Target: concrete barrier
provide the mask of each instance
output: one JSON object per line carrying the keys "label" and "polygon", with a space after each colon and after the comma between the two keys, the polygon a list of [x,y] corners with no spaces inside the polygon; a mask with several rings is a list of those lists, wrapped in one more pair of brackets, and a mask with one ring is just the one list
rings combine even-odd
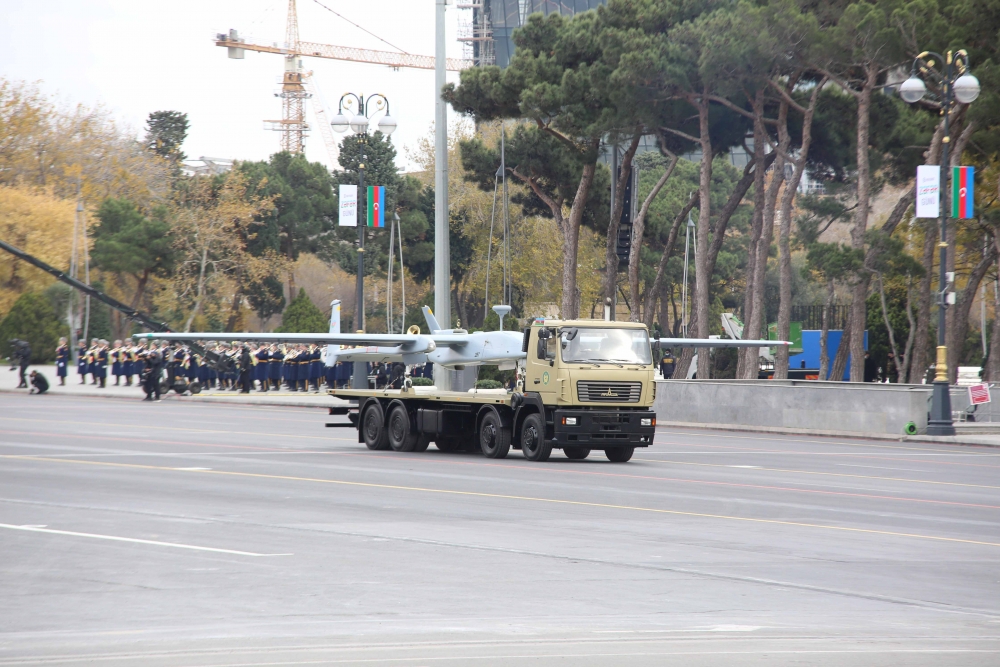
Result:
{"label": "concrete barrier", "polygon": [[670,422],[724,426],[800,429],[830,433],[903,435],[905,425],[912,421],[922,433],[926,428],[931,385],[920,385],[843,383],[794,380],[669,380],[656,382],[655,409],[659,423]]}

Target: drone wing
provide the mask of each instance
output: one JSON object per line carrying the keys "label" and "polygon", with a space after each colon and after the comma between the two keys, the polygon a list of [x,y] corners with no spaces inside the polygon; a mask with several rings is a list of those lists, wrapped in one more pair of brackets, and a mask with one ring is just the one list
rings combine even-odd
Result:
{"label": "drone wing", "polygon": [[787,346],[792,344],[788,341],[753,340],[715,339],[686,338],[661,338],[652,340],[653,344],[661,348],[676,347],[709,348],[745,348]]}

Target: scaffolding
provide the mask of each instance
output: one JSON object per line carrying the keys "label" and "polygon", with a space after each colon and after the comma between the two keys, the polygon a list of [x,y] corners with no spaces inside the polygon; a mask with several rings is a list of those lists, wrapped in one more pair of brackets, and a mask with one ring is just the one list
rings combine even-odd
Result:
{"label": "scaffolding", "polygon": [[495,55],[493,31],[488,7],[484,5],[484,0],[460,0],[456,7],[457,9],[471,10],[471,18],[460,19],[458,29],[458,41],[463,43],[463,56],[465,60],[472,61],[475,66],[483,66],[495,64],[496,60]]}

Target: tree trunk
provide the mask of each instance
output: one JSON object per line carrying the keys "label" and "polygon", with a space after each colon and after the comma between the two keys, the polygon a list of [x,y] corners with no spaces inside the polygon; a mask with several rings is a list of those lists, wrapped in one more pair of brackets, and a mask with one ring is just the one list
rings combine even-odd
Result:
{"label": "tree trunk", "polygon": [[[818,95],[824,84],[825,79],[814,87],[808,107],[803,112],[802,136],[799,150],[793,162],[793,173],[791,178],[785,185],[780,208],[781,217],[779,237],[780,295],[777,338],[781,340],[788,340],[790,333],[790,315],[792,296],[791,292],[792,274],[790,240],[792,221],[792,207],[797,188],[805,169],[811,144],[811,132]],[[788,346],[781,346],[777,349],[774,378],[783,379],[788,377],[789,350]],[[779,112],[779,137],[783,139],[788,134],[787,119],[787,102],[784,98]],[[789,95],[794,87],[798,77],[793,77],[789,84]]]}
{"label": "tree trunk", "polygon": [[899,379],[899,383],[909,383],[910,379],[909,372],[915,334],[915,324],[912,306],[912,276],[908,276],[907,285],[906,310],[909,328],[907,339],[904,350],[904,355],[902,359],[898,359]]}
{"label": "tree trunk", "polygon": [[828,380],[829,363],[828,344],[829,322],[829,317],[835,296],[835,284],[833,280],[828,280],[828,288],[827,297],[822,314],[822,319],[820,337],[820,351],[819,380],[824,381]]}
{"label": "tree trunk", "polygon": [[[704,90],[696,106],[699,118],[699,142],[702,153],[699,178],[699,212],[696,235],[697,241],[695,256],[695,291],[694,312],[697,317],[697,338],[707,338],[709,334],[709,305],[711,272],[708,266],[708,255],[711,228],[711,186],[713,153],[710,132],[708,91]],[[698,360],[698,378],[703,379],[710,379],[709,354],[700,354]]]}
{"label": "tree trunk", "polygon": [[[994,315],[989,342],[988,354],[985,366],[984,380],[991,382],[1000,381],[1000,290],[994,288]],[[998,275],[1000,275],[1000,241],[995,234],[993,240],[993,248],[998,251],[997,267]]]}
{"label": "tree trunk", "polygon": [[949,347],[949,358],[955,361],[949,361],[949,370],[950,382],[955,383],[957,376],[957,366],[961,359],[962,350],[968,331],[970,310],[981,282],[987,271],[993,264],[997,256],[996,246],[992,245],[971,271],[966,285],[957,295],[956,304],[952,309],[955,315],[952,329],[954,333],[954,357]]}
{"label": "tree trunk", "polygon": [[[947,308],[946,313],[946,345],[948,349],[947,360],[950,382],[954,383],[957,378],[957,367],[960,361],[964,346],[965,336],[968,330],[968,313],[971,301],[965,309],[965,320],[961,322],[958,308]],[[975,127],[974,121],[966,123],[952,147],[952,152],[950,156],[950,166],[957,166],[961,164],[963,152]],[[958,221],[953,220],[948,226],[948,266],[947,271],[955,272],[958,250],[957,241]]]}
{"label": "tree trunk", "polygon": [[[766,169],[754,168],[754,210],[751,224],[746,271],[743,316],[744,327],[743,338],[750,338],[749,324],[753,315],[758,246],[762,235],[766,177]],[[764,125],[764,87],[757,92],[753,102],[754,114],[754,162],[757,166],[763,162],[766,152],[766,129]],[[741,379],[756,379],[759,368],[759,348],[740,348],[736,378]]]}
{"label": "tree trunk", "polygon": [[922,382],[929,364],[928,355],[930,340],[930,326],[932,302],[931,287],[934,270],[935,250],[937,246],[937,237],[934,220],[929,220],[925,225],[925,236],[922,257],[922,264],[925,274],[921,277],[918,287],[917,313],[913,352],[910,356],[908,378],[911,383]]}
{"label": "tree trunk", "polygon": [[[619,176],[611,175],[615,190],[614,206],[612,208],[606,239],[606,261],[603,291],[605,299],[611,298],[613,303],[616,295],[617,279],[620,264],[617,252],[617,245],[621,218],[624,210],[624,194],[631,176],[632,162],[642,136],[641,131],[637,131],[622,157]],[[632,197],[638,196],[638,192],[633,192]],[[638,248],[633,248],[633,252],[637,252]],[[617,151],[617,145],[612,149]]]}
{"label": "tree trunk", "polygon": [[[851,247],[859,251],[864,248],[865,235],[870,210],[871,178],[868,152],[869,148],[870,117],[871,97],[878,82],[878,67],[872,63],[865,65],[866,77],[862,90],[858,93],[856,158],[857,162],[857,185],[856,189],[857,203],[854,225],[851,231]],[[862,382],[864,377],[864,331],[866,323],[866,299],[868,282],[865,278],[855,284],[849,324],[851,328],[851,359],[850,382]]]}
{"label": "tree trunk", "polygon": [[[628,273],[629,289],[631,301],[636,306],[632,309],[630,321],[635,322],[640,322],[638,303],[640,303],[639,282],[639,270],[646,217],[651,204],[672,174],[680,157],[672,154],[671,159],[664,173],[654,186],[645,199],[633,223],[632,238],[632,251],[629,258]],[[651,319],[654,311],[653,304],[656,298],[656,292],[649,290],[653,298],[647,298],[644,311],[647,320]],[[672,227],[671,231],[676,239],[676,234]]]}
{"label": "tree trunk", "polygon": [[843,330],[841,339],[832,365],[829,380],[838,382],[842,381],[846,370],[850,347],[851,329],[848,322],[848,327]]}
{"label": "tree trunk", "polygon": [[579,231],[586,203],[596,170],[596,163],[591,163],[584,166],[582,176],[568,218],[565,222],[564,233],[564,248],[561,310],[561,314],[564,319],[574,319],[578,317],[577,281],[577,263],[579,240]]}
{"label": "tree trunk", "polygon": [[[762,230],[755,261],[753,307],[750,320],[744,328],[744,338],[749,339],[766,338],[767,315],[764,303],[767,262],[772,241],[776,204],[779,191],[784,180],[784,168],[785,160],[782,153],[773,152],[775,167],[771,174],[771,180],[766,187],[762,217]],[[753,374],[748,379],[756,378],[757,370],[752,364],[746,371]],[[788,153],[786,145],[784,153]]]}
{"label": "tree trunk", "polygon": [[653,285],[648,291],[644,312],[646,313],[646,325],[651,326],[651,314],[654,310],[653,302],[661,287],[665,268],[677,239],[679,228],[696,203],[699,195],[695,193],[683,208],[678,212],[673,222],[659,262]]}
{"label": "tree trunk", "polygon": [[[883,279],[881,274],[876,275],[879,292],[881,309],[890,344],[890,347],[897,370],[900,366],[901,356],[899,355],[895,339],[895,333],[889,320],[886,300],[885,295]],[[890,370],[887,365],[885,370],[887,380],[890,376]]]}
{"label": "tree trunk", "polygon": [[200,309],[204,298],[205,290],[205,277],[207,269],[207,259],[208,249],[203,247],[199,268],[199,275],[197,284],[196,299],[194,307],[185,324],[184,332],[190,332],[193,321]]}
{"label": "tree trunk", "polygon": [[137,286],[130,305],[131,309],[138,309],[140,303],[143,296],[151,273],[149,269],[145,269],[141,275],[137,276]]}

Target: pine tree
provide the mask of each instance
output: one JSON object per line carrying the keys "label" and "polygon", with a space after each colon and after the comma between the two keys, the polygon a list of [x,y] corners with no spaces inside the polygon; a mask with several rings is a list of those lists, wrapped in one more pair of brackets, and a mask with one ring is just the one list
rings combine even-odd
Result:
{"label": "pine tree", "polygon": [[309,298],[304,289],[300,289],[284,313],[282,319],[282,324],[275,331],[279,333],[324,333],[328,331],[328,324],[325,317]]}

